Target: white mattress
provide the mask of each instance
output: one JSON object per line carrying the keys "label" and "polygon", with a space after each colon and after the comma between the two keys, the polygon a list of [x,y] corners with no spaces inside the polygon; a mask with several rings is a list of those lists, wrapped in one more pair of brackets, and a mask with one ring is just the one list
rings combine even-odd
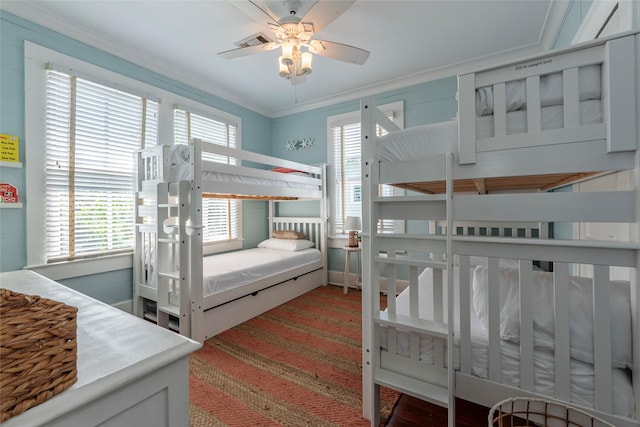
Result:
{"label": "white mattress", "polygon": [[[282,188],[318,190],[318,186],[316,185],[293,182],[287,180],[287,176],[292,174],[282,174],[283,180],[262,178],[247,176],[234,175],[209,171],[202,171],[202,179],[205,181],[210,181],[234,183],[266,186]],[[183,180],[190,180],[193,174],[193,170],[190,164],[183,164],[172,165],[171,172],[171,182],[177,182]]]}
{"label": "white mattress", "polygon": [[319,250],[312,248],[299,251],[289,251],[265,248],[253,248],[244,250],[208,256],[203,259],[203,293],[205,297],[243,287],[258,280],[281,273],[300,266],[314,263],[321,260],[321,254]]}
{"label": "white mattress", "polygon": [[[392,132],[379,139],[376,145],[374,155],[376,159],[387,161],[395,161],[422,158],[432,155],[458,151],[458,123],[456,119],[450,121],[420,126]],[[564,126],[563,105],[555,105],[541,108],[541,124],[543,130],[558,129]],[[580,102],[580,125],[602,122],[601,100],[596,99]],[[526,110],[519,110],[507,113],[507,134],[514,134],[525,133],[527,129],[526,116]],[[494,136],[494,123],[493,116],[477,117],[477,137],[480,139]]]}
{"label": "white mattress", "polygon": [[[594,407],[594,376],[593,365],[571,359],[570,365],[571,375],[571,402],[589,407]],[[486,331],[472,307],[470,311],[472,342],[472,374],[484,379],[488,378],[488,339]],[[635,414],[632,385],[627,371],[613,368],[612,372],[613,390],[613,409],[615,414],[631,417]],[[536,350],[534,354],[535,392],[551,396],[554,392],[554,364],[553,353],[543,350]],[[519,387],[519,345],[506,341],[501,341],[501,382],[506,385]],[[420,312],[421,319],[433,320],[433,305],[430,301],[433,286],[432,282],[431,269],[427,269],[419,276]],[[430,337],[420,336],[420,360],[432,365],[434,358],[434,342]],[[408,358],[410,346],[408,333],[397,331],[397,353]],[[409,315],[409,293],[408,289],[398,295],[396,311],[400,314]],[[459,307],[459,298],[456,291],[454,306],[455,330],[458,331]],[[381,342],[386,351],[386,330],[382,327]],[[459,361],[458,347],[453,359],[455,359],[457,369]],[[445,271],[443,275],[443,283],[447,280]],[[453,277],[459,277],[456,270]],[[446,300],[446,288],[443,296]],[[445,304],[444,316],[447,316]]]}
{"label": "white mattress", "polygon": [[[293,172],[294,173],[281,173],[283,179],[276,179],[262,178],[229,174],[203,170],[202,173],[202,180],[207,181],[224,182],[242,184],[259,185],[282,188],[318,190],[318,185],[293,182],[287,179],[287,175],[298,175],[307,176],[306,174]],[[178,182],[184,180],[191,180],[193,177],[193,170],[190,159],[190,147],[183,144],[176,144],[171,147],[171,182]]]}

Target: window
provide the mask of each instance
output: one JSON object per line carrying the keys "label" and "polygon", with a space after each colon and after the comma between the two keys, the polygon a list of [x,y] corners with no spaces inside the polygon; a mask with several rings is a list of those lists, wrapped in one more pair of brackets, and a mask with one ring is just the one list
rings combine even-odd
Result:
{"label": "window", "polygon": [[[135,176],[133,151],[162,142],[169,145],[175,142],[187,143],[189,136],[239,145],[241,124],[240,118],[177,94],[27,41],[25,45],[25,115],[26,205],[27,267],[53,279],[58,280],[131,268],[133,240],[133,180]],[[209,209],[206,231],[222,230],[224,236],[205,237],[213,242],[205,247],[205,252],[230,250],[241,247],[240,209],[235,210],[226,203],[219,210],[214,201]],[[183,119],[180,127],[176,110],[182,110]],[[229,238],[236,239],[222,243]]]}
{"label": "window", "polygon": [[[328,155],[330,167],[330,192],[332,211],[330,236],[345,234],[344,223],[347,216],[361,216],[362,212],[361,153],[361,125],[359,112],[354,112],[328,118]],[[401,101],[380,107],[396,123],[402,127],[403,123],[403,103]],[[394,221],[381,221],[378,227],[381,232],[391,232],[399,225]],[[380,190],[382,195],[392,195],[397,189],[391,186],[383,185]],[[379,128],[379,136],[383,135],[385,131]]]}
{"label": "window", "polygon": [[49,69],[46,76],[45,123],[45,150],[44,181],[45,195],[44,242],[45,262],[66,261],[133,250],[134,237],[133,202],[132,193],[134,172],[133,167],[133,152],[147,145],[155,145],[158,138],[158,102],[122,88],[106,85],[66,72]]}
{"label": "window", "polygon": [[[209,117],[181,106],[174,106],[174,144],[188,144],[191,138],[197,138],[225,146],[232,147],[238,147],[237,138],[237,120],[220,117]],[[224,250],[241,247],[241,201],[230,199],[203,198],[202,204],[203,210],[203,241],[206,246],[219,245],[235,241],[236,244],[231,247],[224,247]],[[237,160],[226,156],[212,156],[208,160],[236,165]]]}

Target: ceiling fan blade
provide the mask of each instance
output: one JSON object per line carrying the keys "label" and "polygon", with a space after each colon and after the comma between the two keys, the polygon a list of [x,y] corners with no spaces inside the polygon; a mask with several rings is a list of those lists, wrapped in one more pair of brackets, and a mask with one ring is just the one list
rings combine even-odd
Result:
{"label": "ceiling fan blade", "polygon": [[218,57],[219,56],[225,59],[232,59],[262,52],[271,50],[278,46],[276,43],[265,43],[267,44],[262,44],[251,46],[238,48],[218,53]]}
{"label": "ceiling fan blade", "polygon": [[338,60],[355,64],[362,65],[366,62],[371,52],[352,46],[339,43],[320,40],[311,40],[311,51],[319,55]]}
{"label": "ceiling fan blade", "polygon": [[327,25],[332,22],[341,15],[349,8],[351,7],[355,0],[346,0],[348,1],[339,0],[323,1],[321,0],[316,2],[302,19],[302,21],[312,23],[314,28],[314,32],[318,32]]}
{"label": "ceiling fan blade", "polygon": [[267,9],[260,6],[256,0],[228,0],[226,1],[253,20],[266,26],[269,24],[273,24],[278,25],[278,17],[274,15]]}

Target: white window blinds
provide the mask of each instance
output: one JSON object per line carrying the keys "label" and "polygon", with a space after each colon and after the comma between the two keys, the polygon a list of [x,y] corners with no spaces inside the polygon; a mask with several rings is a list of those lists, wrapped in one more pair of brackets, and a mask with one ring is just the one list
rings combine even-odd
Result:
{"label": "white window blinds", "polygon": [[70,260],[131,250],[133,246],[133,151],[146,146],[155,145],[158,138],[157,129],[158,102],[150,99],[59,71],[48,70],[45,106],[46,145],[45,184],[46,198],[45,229],[45,254],[47,262]]}
{"label": "white window blinds", "polygon": [[[174,131],[176,144],[188,144],[191,138],[197,138],[232,148],[237,146],[236,138],[237,126],[231,123],[206,117],[202,115],[188,110],[177,105],[174,109]],[[240,228],[241,206],[240,201],[231,199],[221,199],[203,198],[202,204],[203,210],[202,222],[204,227],[203,234],[204,243],[225,242],[240,239]],[[206,160],[232,164],[236,164],[237,159],[221,156],[209,155]]]}
{"label": "white window blinds", "polygon": [[[362,216],[361,153],[361,125],[359,115],[355,115],[350,118],[330,122],[330,135],[332,151],[330,160],[333,164],[334,176],[334,193],[332,197],[332,203],[334,215],[333,222],[333,233],[347,234],[348,230],[344,230],[344,223],[347,216]],[[378,224],[378,232],[393,232],[395,224],[393,220],[385,220]],[[381,185],[379,190],[381,195],[389,196],[394,194],[395,188],[387,185]],[[389,110],[386,115],[391,119],[401,117],[402,114],[394,110]],[[379,137],[387,133],[382,128],[378,127],[377,132]]]}

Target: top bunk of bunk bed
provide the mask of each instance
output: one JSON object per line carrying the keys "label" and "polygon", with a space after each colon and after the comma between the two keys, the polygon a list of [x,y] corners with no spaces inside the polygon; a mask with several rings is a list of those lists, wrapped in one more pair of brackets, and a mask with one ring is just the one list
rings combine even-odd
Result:
{"label": "top bunk of bunk bed", "polygon": [[193,190],[204,198],[220,198],[262,200],[288,200],[313,199],[322,200],[326,198],[324,165],[308,165],[235,148],[228,147],[198,139],[192,139],[189,145],[158,146],[139,151],[137,156],[138,170],[138,191],[155,191],[158,183],[177,183],[181,181],[192,181]]}
{"label": "top bunk of bunk bed", "polygon": [[[445,193],[443,161],[437,157],[454,152],[454,191],[483,193],[508,190],[549,190],[601,173],[634,168],[639,130],[638,79],[640,35],[633,33],[596,41],[476,72],[458,75],[458,116],[452,121],[401,129],[376,107],[373,99],[364,99],[361,106],[362,119],[363,157],[380,161],[380,182],[424,193]],[[388,132],[384,137],[375,138],[377,126]],[[433,165],[424,167],[429,160]]]}

